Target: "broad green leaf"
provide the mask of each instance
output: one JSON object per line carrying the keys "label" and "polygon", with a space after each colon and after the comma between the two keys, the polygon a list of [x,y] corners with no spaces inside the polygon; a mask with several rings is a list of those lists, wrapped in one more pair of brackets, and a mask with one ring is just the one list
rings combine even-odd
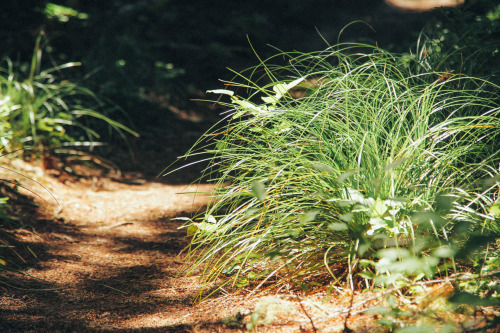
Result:
{"label": "broad green leaf", "polygon": [[265,103],[270,104],[276,104],[278,102],[278,98],[277,98],[273,96],[264,96],[266,97],[261,97],[261,98]]}
{"label": "broad green leaf", "polygon": [[496,201],[494,204],[489,207],[489,211],[490,215],[494,216],[496,218],[500,218],[500,201]]}
{"label": "broad green leaf", "polygon": [[434,227],[439,228],[443,226],[447,223],[447,220],[443,218],[438,214],[434,212],[417,212],[412,215],[412,221],[417,224],[421,224],[425,222],[431,222],[436,226]]}
{"label": "broad green leaf", "polygon": [[439,248],[432,252],[432,255],[436,257],[447,258],[445,257],[450,257],[454,256],[456,251],[455,251],[451,248],[448,246],[443,246]]}
{"label": "broad green leaf", "polygon": [[287,84],[275,84],[277,85],[273,86],[273,90],[277,93],[276,98],[278,99],[283,95],[287,93],[288,89],[289,89]]}
{"label": "broad green leaf", "polygon": [[377,322],[378,324],[392,327],[396,325],[397,324],[393,321],[389,319],[381,319],[377,320]]}
{"label": "broad green leaf", "polygon": [[233,272],[237,271],[242,268],[241,267],[239,264],[233,264],[229,266],[222,271],[222,274],[228,275],[233,273]]}
{"label": "broad green leaf", "polygon": [[244,100],[240,100],[235,98],[233,98],[232,102],[243,107],[244,108],[256,111],[262,111],[261,108],[260,108],[252,103]]}
{"label": "broad green leaf", "polygon": [[217,141],[216,148],[218,150],[224,150],[228,148],[228,143],[224,141],[219,141],[218,143]]}
{"label": "broad green leaf", "polygon": [[250,253],[248,254],[243,254],[239,255],[234,258],[234,261],[239,261],[237,262],[244,260],[258,258],[262,257],[261,256],[261,255],[257,253]]}
{"label": "broad green leaf", "polygon": [[371,210],[371,217],[376,218],[383,218],[386,213],[388,209],[387,205],[384,202],[384,201],[379,198],[377,198],[374,203]]}
{"label": "broad green leaf", "polygon": [[313,221],[316,217],[319,212],[318,210],[313,210],[305,213],[300,217],[300,222],[303,223],[307,223]]}
{"label": "broad green leaf", "polygon": [[211,215],[207,215],[206,217],[206,221],[210,223],[217,223],[216,218]]}
{"label": "broad green leaf", "polygon": [[343,214],[339,216],[340,219],[345,222],[351,222],[354,217],[354,214],[352,212],[348,212],[348,213]]}
{"label": "broad green leaf", "polygon": [[354,202],[360,203],[364,203],[365,200],[363,194],[362,196],[361,192],[355,189],[350,188],[346,188],[345,190],[347,199],[348,199]]}
{"label": "broad green leaf", "polygon": [[265,198],[267,193],[265,186],[262,182],[258,181],[253,181],[251,189],[251,191],[255,197],[259,199],[260,201],[264,201]]}
{"label": "broad green leaf", "polygon": [[331,223],[329,224],[328,225],[328,229],[335,231],[343,231],[348,230],[348,226],[346,224],[342,223]]}
{"label": "broad green leaf", "polygon": [[363,267],[371,266],[369,265],[375,266],[376,262],[372,260],[366,259],[360,259],[359,264],[360,262],[360,267],[365,268]]}
{"label": "broad green leaf", "polygon": [[495,184],[500,183],[500,174],[498,174],[493,177],[491,177],[487,178],[482,181],[483,184],[482,185],[484,189],[488,188],[495,185]]}
{"label": "broad green leaf", "polygon": [[384,258],[392,261],[397,259],[400,258],[405,258],[410,256],[410,251],[406,249],[400,248],[390,248],[386,249],[379,250],[376,255],[380,258]]}
{"label": "broad green leaf", "polygon": [[279,83],[273,86],[273,91],[277,94],[273,97],[270,96],[266,97],[262,97],[262,100],[266,103],[275,105],[279,100],[284,95],[292,88],[294,87],[301,82],[307,77],[305,76],[288,83],[289,84],[283,83]]}
{"label": "broad green leaf", "polygon": [[323,163],[319,162],[316,162],[312,164],[312,168],[319,171],[324,172],[332,173],[335,171],[331,167]]}
{"label": "broad green leaf", "polygon": [[269,257],[270,260],[273,260],[278,259],[282,257],[283,253],[278,250],[274,250],[274,251],[269,252],[264,255],[267,257]]}
{"label": "broad green leaf", "polygon": [[437,327],[431,326],[409,326],[405,327],[399,328],[394,331],[396,333],[415,333],[430,332],[434,332],[436,328]]}
{"label": "broad green leaf", "polygon": [[379,230],[380,229],[385,229],[387,228],[387,224],[385,220],[377,217],[378,218],[370,218],[369,223],[372,225],[370,229],[366,232],[368,236],[369,235],[373,235],[375,231]]}
{"label": "broad green leaf", "polygon": [[202,223],[197,223],[196,225],[200,231],[202,231],[208,233],[215,233],[217,230],[218,226],[215,224],[211,223],[201,222]]}

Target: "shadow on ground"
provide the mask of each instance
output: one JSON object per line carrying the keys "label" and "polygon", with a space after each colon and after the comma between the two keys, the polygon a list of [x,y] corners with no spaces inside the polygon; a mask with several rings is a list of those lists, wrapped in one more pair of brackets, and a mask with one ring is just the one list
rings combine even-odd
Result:
{"label": "shadow on ground", "polygon": [[[178,229],[181,224],[172,219],[204,206],[203,200],[194,202],[178,194],[179,187],[149,183],[141,186],[120,184],[110,190],[94,193],[90,190],[58,184],[53,189],[61,204],[62,213],[52,219],[57,212],[41,209],[36,211],[34,201],[28,197],[18,202],[16,208],[20,217],[17,224],[3,225],[3,230],[11,235],[10,248],[2,248],[2,256],[10,251],[10,261],[18,263],[14,268],[20,269],[19,273],[7,271],[0,272],[0,332],[79,332],[109,331],[128,332],[177,332],[190,331],[193,326],[208,328],[219,326],[218,321],[226,312],[230,314],[235,307],[223,305],[221,309],[193,303],[201,288],[196,277],[183,275],[184,255],[179,253],[189,242],[184,229]],[[154,204],[156,190],[164,194],[172,205],[167,207],[161,202]],[[127,209],[133,212],[143,209],[145,213],[142,219],[135,215],[133,220],[126,220]],[[23,261],[16,260],[16,252],[28,257]],[[112,209],[113,205],[121,205],[123,200],[130,204]],[[117,196],[130,195],[130,198],[111,199]],[[24,208],[19,202],[24,202]]]}

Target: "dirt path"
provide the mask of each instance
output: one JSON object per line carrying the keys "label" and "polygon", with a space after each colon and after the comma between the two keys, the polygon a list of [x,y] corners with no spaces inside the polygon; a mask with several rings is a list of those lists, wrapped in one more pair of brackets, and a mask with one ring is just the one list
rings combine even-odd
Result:
{"label": "dirt path", "polygon": [[[173,186],[149,182],[139,185],[129,185],[101,178],[98,188],[93,182],[64,184],[43,175],[43,171],[34,167],[35,179],[46,186],[58,201],[59,205],[52,204],[45,214],[45,218],[26,223],[23,228],[16,230],[17,238],[32,250],[38,258],[26,271],[28,275],[22,277],[14,275],[11,281],[25,289],[11,288],[5,285],[1,288],[0,307],[1,318],[0,331],[25,332],[36,332],[114,330],[183,331],[194,325],[213,322],[236,309],[219,301],[217,310],[209,303],[194,306],[190,303],[200,287],[194,277],[175,278],[184,262],[178,254],[187,243],[184,230],[179,230],[180,222],[172,221],[173,217],[189,215],[204,205],[206,198],[194,198],[192,194],[182,194],[182,192],[205,191],[211,189],[209,185],[187,187],[183,185]],[[53,199],[34,185],[36,191],[53,203]]]}
{"label": "dirt path", "polygon": [[[185,259],[179,254],[188,242],[184,229],[179,230],[180,222],[171,220],[176,217],[190,215],[205,205],[207,198],[191,193],[210,191],[211,185],[187,186],[138,181],[139,185],[124,184],[107,178],[71,182],[64,184],[49,176],[41,168],[17,161],[17,166],[46,187],[54,196],[58,203],[39,186],[33,183],[31,188],[52,203],[44,210],[28,209],[21,221],[22,227],[13,231],[19,243],[14,248],[23,255],[26,262],[22,267],[26,274],[0,274],[0,332],[93,332],[97,331],[130,332],[243,332],[243,328],[235,328],[220,321],[239,312],[246,315],[244,320],[248,322],[258,298],[246,298],[247,293],[222,293],[199,304],[192,303],[200,288],[197,278],[178,275]],[[341,332],[350,297],[337,297],[325,303],[325,293],[308,296],[308,304],[300,306],[295,301],[297,311],[286,313],[281,319],[257,328],[257,332],[313,332],[308,317],[324,318],[316,322],[316,327],[326,332]],[[367,331],[372,317],[356,316],[357,324],[352,322],[359,332]],[[325,313],[318,313],[312,304],[316,302],[339,314],[325,321]]]}

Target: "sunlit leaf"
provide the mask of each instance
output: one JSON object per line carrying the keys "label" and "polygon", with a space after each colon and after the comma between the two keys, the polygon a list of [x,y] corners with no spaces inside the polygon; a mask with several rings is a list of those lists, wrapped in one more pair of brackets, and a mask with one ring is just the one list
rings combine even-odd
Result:
{"label": "sunlit leaf", "polygon": [[346,224],[342,223],[329,223],[328,225],[328,229],[335,231],[343,231],[348,230],[348,226]]}
{"label": "sunlit leaf", "polygon": [[408,249],[400,248],[387,248],[389,249],[384,249],[380,250],[377,252],[377,256],[381,258],[385,258],[391,260],[395,260],[399,258],[405,258],[409,256],[410,256],[410,252]]}
{"label": "sunlit leaf", "polygon": [[299,218],[301,223],[307,223],[311,222],[315,219],[319,212],[319,210],[313,210],[305,213]]}
{"label": "sunlit leaf", "polygon": [[273,90],[275,91],[277,95],[276,96],[278,100],[282,95],[287,94],[288,88],[287,84],[275,84],[277,85],[273,86]]}
{"label": "sunlit leaf", "polygon": [[494,204],[489,207],[489,211],[490,215],[494,216],[496,218],[500,218],[500,201],[496,201]]}
{"label": "sunlit leaf", "polygon": [[207,215],[206,217],[206,221],[210,223],[217,223],[217,221],[214,216],[210,215]]}
{"label": "sunlit leaf", "polygon": [[209,90],[205,91],[208,93],[221,94],[232,96],[234,95],[234,92],[230,90],[222,89],[217,89],[213,90]]}
{"label": "sunlit leaf", "polygon": [[432,252],[432,255],[436,257],[446,258],[447,257],[451,257],[455,255],[456,251],[455,251],[451,248],[448,246],[443,246],[439,248]]}
{"label": "sunlit leaf", "polygon": [[354,214],[352,212],[348,212],[348,213],[343,214],[339,216],[340,219],[345,222],[351,222],[354,217]]}
{"label": "sunlit leaf", "polygon": [[331,167],[323,163],[317,162],[316,162],[312,164],[312,168],[317,170],[321,172],[333,173],[335,171]]}
{"label": "sunlit leaf", "polygon": [[267,194],[267,191],[264,184],[262,182],[258,181],[254,181],[252,184],[251,191],[255,197],[259,199],[260,201],[264,201]]}
{"label": "sunlit leaf", "polygon": [[225,268],[222,272],[222,274],[228,275],[233,273],[236,272],[241,269],[241,266],[237,264],[233,264]]}
{"label": "sunlit leaf", "polygon": [[378,218],[382,218],[386,213],[388,209],[387,205],[384,202],[384,201],[379,198],[378,197],[375,201],[375,202],[371,208],[371,217]]}
{"label": "sunlit leaf", "polygon": [[276,97],[272,96],[264,96],[260,98],[266,103],[269,104],[275,104],[279,101],[278,100]]}
{"label": "sunlit leaf", "polygon": [[233,98],[233,103],[234,103],[244,108],[255,111],[262,111],[262,109],[250,102],[244,100],[234,99]]}

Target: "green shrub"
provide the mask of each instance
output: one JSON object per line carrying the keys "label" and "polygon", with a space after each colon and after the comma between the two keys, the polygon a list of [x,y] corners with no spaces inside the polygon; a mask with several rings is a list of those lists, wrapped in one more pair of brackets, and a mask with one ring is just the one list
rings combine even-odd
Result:
{"label": "green shrub", "polygon": [[51,148],[63,145],[88,146],[93,147],[101,137],[95,129],[96,124],[95,120],[102,121],[115,130],[123,137],[125,132],[138,135],[133,131],[103,114],[104,103],[88,89],[67,80],[63,80],[58,77],[61,71],[67,68],[78,66],[78,63],[69,63],[44,70],[40,69],[42,53],[40,44],[42,35],[37,40],[31,64],[25,74],[9,59],[4,60],[5,67],[0,68],[0,119],[1,143],[8,151],[29,146],[40,148],[46,147]]}
{"label": "green shrub", "polygon": [[[236,87],[238,91],[223,89],[210,91],[231,100],[223,104],[231,108],[224,121],[203,137],[187,156],[205,156],[211,162],[205,173],[217,186],[205,215],[186,223],[188,234],[193,236],[189,251],[189,272],[203,266],[204,279],[212,281],[224,275],[239,286],[262,284],[266,282],[278,284],[293,278],[304,285],[331,280],[354,287],[357,272],[363,271],[361,277],[378,279],[378,283],[391,284],[399,277],[420,278],[455,268],[454,256],[467,241],[466,235],[492,233],[499,219],[488,211],[497,200],[500,154],[498,87],[483,79],[429,70],[425,54],[415,61],[365,44],[341,44],[316,53],[280,53],[245,73],[238,74],[241,82],[228,82],[227,87]],[[365,265],[360,271],[360,257]]]}

